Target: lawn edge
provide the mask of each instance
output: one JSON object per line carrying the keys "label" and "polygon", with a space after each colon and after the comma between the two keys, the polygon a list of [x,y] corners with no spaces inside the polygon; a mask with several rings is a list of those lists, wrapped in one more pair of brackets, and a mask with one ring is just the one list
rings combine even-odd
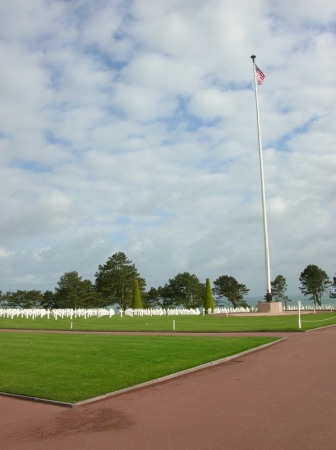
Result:
{"label": "lawn edge", "polygon": [[331,325],[327,325],[316,328],[312,328],[307,330],[304,330],[305,333],[321,330],[328,328],[335,327],[336,327],[336,324],[329,324]]}
{"label": "lawn edge", "polygon": [[49,404],[56,406],[64,407],[68,407],[72,408],[76,405],[73,403],[66,402],[49,399],[39,398],[41,397],[28,396],[20,394],[16,394],[4,392],[0,392],[0,396],[18,399],[19,400],[25,400],[29,401],[34,402]]}
{"label": "lawn edge", "polygon": [[257,351],[281,342],[287,339],[287,337],[280,337],[276,340],[244,351],[236,354],[232,355],[200,365],[171,374],[161,377],[142,383],[95,397],[78,402],[72,404],[73,407],[83,406],[88,404],[119,395],[159,383],[163,382],[191,373],[207,368],[221,364],[240,357],[247,354]]}
{"label": "lawn edge", "polygon": [[72,403],[37,397],[3,392],[0,392],[0,396],[8,397],[23,400],[42,403],[62,407],[72,408],[82,406],[106,399],[129,392],[173,379],[191,373],[224,363],[250,353],[261,350],[287,339],[287,337],[280,337],[276,340],[253,348],[216,360],[171,374],[128,387],[84,400],[78,402]]}

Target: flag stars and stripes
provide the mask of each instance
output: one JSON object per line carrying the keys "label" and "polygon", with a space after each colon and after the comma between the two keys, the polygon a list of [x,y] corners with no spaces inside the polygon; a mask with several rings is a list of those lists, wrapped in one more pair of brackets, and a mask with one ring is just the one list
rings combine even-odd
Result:
{"label": "flag stars and stripes", "polygon": [[258,85],[261,85],[263,83],[265,76],[263,72],[256,66],[255,65],[256,75]]}

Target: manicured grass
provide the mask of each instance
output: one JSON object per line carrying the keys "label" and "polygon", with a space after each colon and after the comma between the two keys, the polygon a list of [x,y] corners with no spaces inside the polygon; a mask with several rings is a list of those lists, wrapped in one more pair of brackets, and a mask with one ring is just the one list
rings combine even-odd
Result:
{"label": "manicured grass", "polygon": [[104,394],[212,361],[276,340],[278,338],[262,337],[228,337],[146,336],[42,333],[23,333],[1,332],[0,337],[0,391],[68,402],[72,403]]}
{"label": "manicured grass", "polygon": [[[70,330],[72,321],[72,330],[98,331],[173,331],[173,319],[175,322],[175,330],[178,332],[230,332],[236,331],[240,332],[255,331],[299,331],[298,324],[298,315],[267,316],[218,316],[214,315],[210,316],[191,316],[131,317],[125,316],[122,318],[115,316],[111,318],[105,317],[100,318],[94,317],[85,319],[81,318],[72,319],[66,318],[56,320],[53,318],[37,318],[33,319],[19,318],[0,318],[0,328],[33,329],[37,329]],[[336,312],[327,312],[329,313],[305,314],[301,315],[302,323],[301,331],[317,328],[323,326],[336,324]]]}

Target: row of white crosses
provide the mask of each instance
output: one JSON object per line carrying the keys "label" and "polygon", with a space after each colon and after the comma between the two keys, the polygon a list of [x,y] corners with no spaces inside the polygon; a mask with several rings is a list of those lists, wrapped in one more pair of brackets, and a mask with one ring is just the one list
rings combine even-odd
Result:
{"label": "row of white crosses", "polygon": [[[309,305],[302,305],[302,301],[300,305],[300,310],[313,311],[315,310],[320,311],[331,311],[336,310],[336,305],[319,305],[315,306],[311,304]],[[298,309],[298,305],[287,305],[286,311],[297,311]]]}
{"label": "row of white crosses", "polygon": [[252,308],[246,307],[235,307],[237,308],[231,307],[215,307],[213,314],[218,314],[241,313],[247,313],[254,312],[258,309],[257,308],[251,307]]}
{"label": "row of white crosses", "polygon": [[131,317],[138,316],[154,316],[177,315],[200,315],[200,311],[198,308],[194,309],[186,309],[170,308],[166,309],[162,308],[136,309],[127,308],[125,311],[120,310],[121,318],[123,314]]}
{"label": "row of white crosses", "polygon": [[39,308],[31,309],[9,308],[0,308],[0,317],[3,317],[13,319],[14,317],[29,318],[35,319],[37,317],[50,319],[51,316],[56,320],[59,318],[70,318],[71,320],[78,317],[90,318],[91,317],[99,317],[108,316],[111,318],[115,313],[113,309],[106,309],[102,308],[94,309],[48,309]]}
{"label": "row of white crosses", "polygon": [[[104,308],[86,309],[48,309],[38,308],[32,309],[10,308],[0,308],[0,318],[8,318],[13,319],[14,317],[29,318],[35,319],[44,317],[48,319],[53,318],[56,320],[66,318],[74,319],[83,317],[84,319],[94,317],[107,317],[111,318],[116,314],[113,308],[108,309]],[[180,308],[170,308],[166,309],[162,308],[134,309],[128,308],[125,310],[120,309],[119,313],[122,318],[124,315],[132,317],[137,316],[172,316],[201,315],[200,308],[191,309]],[[207,314],[222,314],[239,313],[254,312],[258,310],[254,307],[246,308],[241,307],[237,308],[229,307],[216,307],[213,312],[209,309]],[[307,305],[303,306],[301,303],[300,310],[322,310],[331,311],[336,310],[336,305],[325,305],[319,306]],[[287,305],[287,311],[298,311],[298,305]]]}
{"label": "row of white crosses", "polygon": [[[49,319],[52,317],[56,320],[66,318],[70,318],[71,320],[82,317],[84,318],[108,316],[110,318],[114,316],[115,312],[113,308],[107,309],[103,308],[89,309],[79,308],[81,309],[51,309],[35,308],[31,309],[13,308],[0,308],[0,317],[13,319],[14,317],[29,318],[34,319],[40,317]],[[197,315],[202,314],[199,308],[192,309],[180,308],[170,308],[166,309],[162,308],[134,309],[128,308],[125,310],[120,309],[119,313],[122,318],[124,315],[133,317],[136,316],[174,316]],[[253,308],[216,308],[213,312],[209,309],[207,314],[216,313],[214,314],[239,312],[249,312],[253,311]]]}

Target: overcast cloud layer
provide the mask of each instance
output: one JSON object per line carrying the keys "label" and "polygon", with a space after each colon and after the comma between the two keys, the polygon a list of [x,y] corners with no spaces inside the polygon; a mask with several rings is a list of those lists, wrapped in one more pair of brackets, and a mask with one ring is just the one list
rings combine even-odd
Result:
{"label": "overcast cloud layer", "polygon": [[280,273],[287,278],[289,293],[298,293],[299,275],[308,264],[317,264],[331,277],[335,275],[335,221],[336,155],[335,122],[336,4],[328,0],[253,0],[175,0],[93,1],[11,0],[0,5],[0,156],[1,190],[0,245],[0,290],[32,289],[53,290],[63,272],[77,270],[82,277],[93,280],[97,267],[116,251],[124,251],[150,286],[158,287],[180,272],[194,273],[204,282],[227,273],[248,286],[253,295],[264,295],[266,290],[257,133],[251,54],[257,54],[256,62],[267,77],[258,90],[263,148],[272,280]]}

